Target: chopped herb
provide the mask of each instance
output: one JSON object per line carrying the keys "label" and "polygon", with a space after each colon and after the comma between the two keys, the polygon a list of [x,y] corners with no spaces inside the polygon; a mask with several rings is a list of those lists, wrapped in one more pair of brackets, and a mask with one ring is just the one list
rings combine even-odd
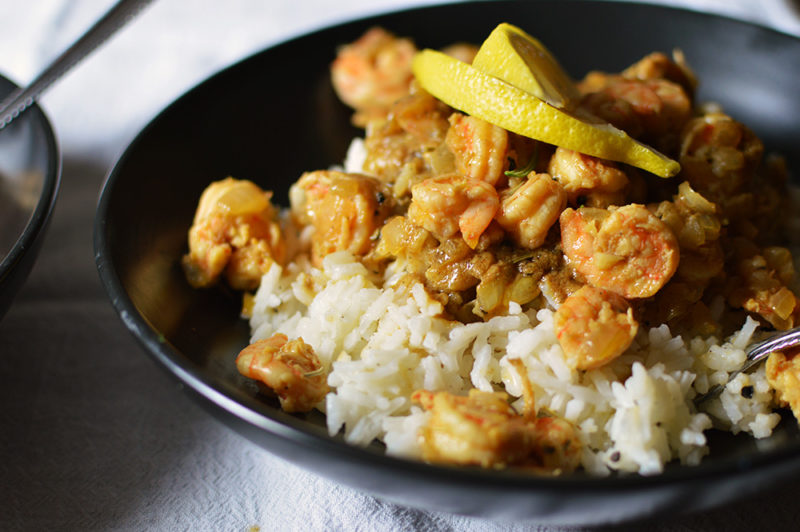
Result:
{"label": "chopped herb", "polygon": [[508,177],[521,177],[519,178],[527,177],[531,172],[535,170],[538,162],[538,144],[536,144],[534,150],[533,154],[531,158],[527,164],[522,168],[509,170],[503,173]]}
{"label": "chopped herb", "polygon": [[518,263],[531,258],[535,255],[535,251],[528,251],[520,253],[515,253],[511,260],[512,263]]}

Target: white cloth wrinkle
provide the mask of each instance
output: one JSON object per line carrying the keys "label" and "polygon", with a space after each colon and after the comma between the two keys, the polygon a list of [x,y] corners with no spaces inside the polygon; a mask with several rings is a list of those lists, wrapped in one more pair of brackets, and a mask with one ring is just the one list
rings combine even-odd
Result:
{"label": "white cloth wrinkle", "polygon": [[[215,421],[176,390],[142,355],[131,351],[127,378],[147,383],[164,408],[147,401],[126,404],[120,397],[136,397],[136,389],[125,390],[125,380],[111,381],[130,395],[113,395],[122,420],[112,427],[115,439],[131,446],[90,465],[77,479],[72,475],[81,464],[57,466],[58,480],[50,492],[54,501],[61,497],[77,503],[71,514],[45,515],[33,525],[70,525],[83,530],[208,530],[371,531],[421,530],[432,531],[567,530],[524,523],[505,523],[406,508],[360,493],[279,459]],[[437,2],[430,0],[225,0],[157,0],[128,26],[46,93],[42,104],[54,122],[66,158],[87,158],[105,169],[139,129],[172,100],[222,67],[286,38],[353,17]],[[27,0],[23,3],[8,0],[0,3],[0,71],[24,84],[113,4],[113,0]],[[657,2],[749,19],[789,33],[800,34],[797,3],[787,0],[661,0]],[[101,436],[113,420],[110,411],[102,410],[96,425],[65,415],[55,433],[64,436],[79,430],[88,454],[112,452]],[[101,510],[90,503],[100,481],[115,492],[96,496],[106,505]],[[64,443],[71,456],[82,456],[73,443]],[[49,457],[40,458],[43,471],[53,467]],[[137,421],[147,420],[150,425],[136,426]]]}

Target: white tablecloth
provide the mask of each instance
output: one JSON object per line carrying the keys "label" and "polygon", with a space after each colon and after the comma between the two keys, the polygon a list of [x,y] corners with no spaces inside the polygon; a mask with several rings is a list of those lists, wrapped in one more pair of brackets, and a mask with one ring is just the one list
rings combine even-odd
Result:
{"label": "white tablecloth", "polygon": [[[91,240],[94,203],[105,172],[128,141],[162,107],[219,68],[282,39],[355,16],[433,2],[429,0],[158,0],[130,25],[48,92],[42,102],[54,123],[64,152],[64,180],[56,212],[38,264],[0,328],[0,530],[249,530],[252,526],[267,530],[545,530],[529,523],[500,523],[400,507],[351,490],[277,459],[212,419],[187,398],[142,351],[111,309],[95,273]],[[23,84],[113,3],[109,0],[6,0],[0,3],[0,72]],[[792,529],[800,515],[790,494],[800,491],[800,484],[706,513],[641,524],[642,528],[657,530],[722,529],[729,530]],[[782,0],[677,0],[668,3],[745,18],[800,35],[797,8]]]}

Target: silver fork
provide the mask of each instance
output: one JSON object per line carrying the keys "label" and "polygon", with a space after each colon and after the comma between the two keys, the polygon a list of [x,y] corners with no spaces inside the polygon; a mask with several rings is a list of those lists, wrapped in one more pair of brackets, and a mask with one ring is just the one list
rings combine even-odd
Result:
{"label": "silver fork", "polygon": [[66,50],[47,67],[26,87],[15,90],[0,102],[0,131],[4,128],[25,110],[32,105],[47,88],[140,12],[140,11],[153,0],[120,0],[106,12],[104,16],[100,19]]}
{"label": "silver fork", "polygon": [[694,404],[698,406],[707,401],[720,395],[729,382],[740,373],[747,371],[756,365],[764,359],[771,353],[800,345],[800,326],[795,328],[780,332],[760,342],[752,344],[745,350],[746,354],[746,360],[742,367],[730,375],[728,381],[724,384],[715,385],[704,394],[698,395],[694,400]]}

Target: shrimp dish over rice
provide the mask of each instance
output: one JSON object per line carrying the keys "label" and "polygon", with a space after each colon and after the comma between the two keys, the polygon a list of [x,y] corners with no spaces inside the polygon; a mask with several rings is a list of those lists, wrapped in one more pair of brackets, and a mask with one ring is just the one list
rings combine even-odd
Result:
{"label": "shrimp dish over rice", "polygon": [[[790,216],[793,194],[782,158],[767,153],[756,134],[716,105],[695,100],[696,78],[681,53],[652,53],[619,73],[592,72],[561,91],[570,97],[549,106],[593,126],[617,128],[681,170],[666,178],[621,161],[581,152],[581,142],[564,145],[534,139],[455,107],[428,91],[412,67],[419,52],[412,41],[375,28],[339,50],[330,75],[339,98],[354,110],[353,123],[364,128],[364,136],[353,141],[343,165],[303,173],[291,187],[288,209],[274,205],[271,193],[237,175],[210,184],[200,198],[183,263],[188,282],[199,289],[223,282],[243,292],[243,314],[251,325],[252,341],[234,360],[239,371],[288,412],[325,412],[329,432],[357,446],[380,440],[390,455],[451,465],[518,469],[551,476],[581,469],[596,476],[614,472],[659,473],[671,461],[696,466],[709,451],[705,431],[714,428],[761,438],[769,436],[787,406],[800,413],[800,356],[780,351],[750,372],[735,374],[745,360],[744,348],[764,334],[797,326],[800,316]],[[441,51],[468,70],[480,47],[458,44]],[[720,396],[696,406],[693,399],[716,385],[728,383]]]}

